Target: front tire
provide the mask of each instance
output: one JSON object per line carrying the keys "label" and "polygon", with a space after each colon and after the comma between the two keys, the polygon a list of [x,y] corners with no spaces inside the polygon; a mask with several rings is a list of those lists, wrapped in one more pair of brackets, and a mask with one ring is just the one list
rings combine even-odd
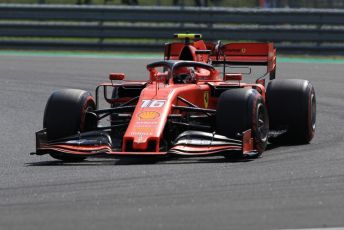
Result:
{"label": "front tire", "polygon": [[242,134],[245,130],[251,129],[254,142],[254,147],[257,151],[259,156],[265,149],[267,145],[269,126],[268,114],[262,97],[255,89],[245,89],[241,88],[239,89],[230,89],[221,94],[217,108],[216,121],[217,133],[231,138],[237,138],[238,134]]}
{"label": "front tire", "polygon": [[[90,93],[82,90],[74,89],[65,89],[54,92],[49,98],[45,109],[43,122],[43,126],[47,131],[47,135],[48,141],[51,141],[77,134],[79,132],[87,131],[93,128],[97,125],[94,120],[88,121],[86,118],[86,112],[94,110],[96,108],[94,99]],[[50,153],[51,156],[56,159],[64,161],[81,161],[85,159],[85,157],[76,156],[58,153]]]}

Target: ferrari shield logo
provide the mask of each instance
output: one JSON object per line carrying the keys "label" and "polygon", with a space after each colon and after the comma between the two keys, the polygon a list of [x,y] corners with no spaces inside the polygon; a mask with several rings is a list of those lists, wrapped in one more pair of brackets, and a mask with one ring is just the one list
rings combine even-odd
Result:
{"label": "ferrari shield logo", "polygon": [[207,91],[205,92],[204,93],[204,107],[207,108],[208,108],[209,98],[209,92]]}

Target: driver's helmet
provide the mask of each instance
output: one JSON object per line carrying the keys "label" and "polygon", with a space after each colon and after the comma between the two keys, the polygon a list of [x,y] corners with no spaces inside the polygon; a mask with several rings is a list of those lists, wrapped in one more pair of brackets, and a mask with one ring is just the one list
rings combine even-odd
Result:
{"label": "driver's helmet", "polygon": [[183,67],[179,69],[178,69],[177,73],[174,74],[173,79],[174,83],[177,84],[183,84],[194,83],[195,81],[195,77],[194,68],[190,67]]}

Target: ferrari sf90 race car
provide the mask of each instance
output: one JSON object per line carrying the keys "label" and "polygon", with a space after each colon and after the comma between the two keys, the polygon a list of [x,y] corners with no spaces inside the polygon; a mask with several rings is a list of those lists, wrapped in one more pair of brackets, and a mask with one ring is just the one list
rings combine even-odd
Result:
{"label": "ferrari sf90 race car", "polygon": [[[309,81],[297,79],[275,79],[276,71],[276,50],[272,43],[236,43],[206,42],[199,39],[201,35],[189,34],[179,34],[175,35],[185,41],[166,44],[163,60],[147,64],[148,76],[146,81],[126,81],[124,73],[110,73],[109,82],[98,85],[95,91],[95,98],[87,91],[76,89],[64,89],[52,93],[47,102],[44,113],[43,130],[36,132],[36,155],[50,154],[54,158],[64,161],[80,161],[90,156],[107,156],[117,158],[127,157],[164,156],[206,156],[221,155],[227,157],[257,157],[262,154],[270,139],[282,134],[288,142],[309,143],[314,136],[316,120],[316,99],[313,86]],[[243,82],[243,76],[250,73],[254,66],[261,66],[265,71],[254,79],[253,83]],[[100,99],[108,105],[100,109]],[[109,121],[104,125],[104,119]]]}

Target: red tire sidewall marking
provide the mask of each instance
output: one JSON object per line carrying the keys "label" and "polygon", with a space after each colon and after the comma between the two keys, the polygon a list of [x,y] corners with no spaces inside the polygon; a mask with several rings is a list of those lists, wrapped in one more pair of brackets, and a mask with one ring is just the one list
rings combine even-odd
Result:
{"label": "red tire sidewall marking", "polygon": [[85,119],[86,113],[88,109],[91,104],[95,104],[94,100],[92,96],[88,96],[86,99],[84,104],[81,109],[82,110],[81,113],[80,128],[79,126],[80,130],[81,131],[85,131]]}
{"label": "red tire sidewall marking", "polygon": [[315,129],[313,129],[312,118],[313,114],[312,113],[312,94],[314,98],[315,96],[314,88],[310,85],[307,86],[310,87],[308,98],[308,115],[307,119],[308,119],[307,123],[308,127],[308,137],[309,141],[314,137]]}

